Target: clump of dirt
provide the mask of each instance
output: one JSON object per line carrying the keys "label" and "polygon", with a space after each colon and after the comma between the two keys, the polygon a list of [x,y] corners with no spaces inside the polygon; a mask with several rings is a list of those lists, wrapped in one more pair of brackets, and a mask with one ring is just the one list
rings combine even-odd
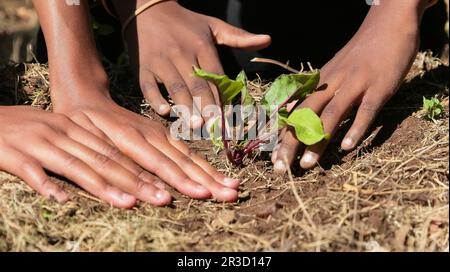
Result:
{"label": "clump of dirt", "polygon": [[[310,171],[302,171],[296,164],[290,173],[283,175],[274,174],[268,154],[256,154],[245,161],[245,166],[240,168],[231,167],[224,157],[214,152],[210,143],[206,141],[190,142],[190,146],[225,174],[242,179],[238,203],[227,204],[193,200],[177,194],[172,205],[160,209],[143,203],[130,210],[120,210],[98,202],[86,193],[63,181],[55,180],[74,195],[74,200],[62,205],[45,200],[16,177],[0,172],[0,251],[321,251],[448,251],[449,218],[448,201],[449,168],[448,73],[448,67],[425,51],[419,54],[405,84],[393,99],[384,107],[363,144],[348,154],[338,150],[343,135],[337,135],[328,149],[321,165]],[[47,109],[51,108],[48,92],[47,66],[30,64],[4,68],[0,72],[0,88],[13,96],[3,104],[27,104]],[[112,93],[116,101],[134,111],[169,124],[154,113],[140,95],[134,83],[127,78],[123,86],[116,86]],[[421,112],[422,96],[436,96],[445,104],[445,116],[435,122],[425,121]],[[249,83],[254,91],[264,91],[266,85],[258,81]],[[343,130],[351,124],[347,119],[342,125]]]}

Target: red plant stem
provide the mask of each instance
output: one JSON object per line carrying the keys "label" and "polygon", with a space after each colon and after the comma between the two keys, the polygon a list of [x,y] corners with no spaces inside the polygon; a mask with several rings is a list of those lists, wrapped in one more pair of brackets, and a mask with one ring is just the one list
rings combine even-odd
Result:
{"label": "red plant stem", "polygon": [[[269,119],[269,123],[275,116],[277,112],[278,113],[282,108],[286,106],[291,98],[291,96],[290,96],[284,101],[283,101],[271,115]],[[244,152],[245,154],[249,154],[245,152],[245,150],[246,150],[250,148],[251,150],[250,152],[257,146],[262,143],[262,141],[252,140],[250,140],[244,148]],[[266,123],[265,126],[266,129],[268,123]],[[256,141],[257,141],[257,143],[253,143]]]}
{"label": "red plant stem", "polygon": [[275,133],[277,133],[281,130],[277,130],[279,131],[269,133],[262,135],[258,140],[258,138],[254,140],[253,141],[252,143],[247,145],[244,149],[243,154],[246,155],[250,153],[257,147],[262,143],[266,141],[271,136]]}
{"label": "red plant stem", "polygon": [[[248,142],[244,148],[240,159],[236,157],[241,154],[238,152],[232,152],[229,148],[229,143],[226,139],[225,114],[223,104],[221,108],[222,128],[222,140],[227,157],[229,161],[235,165],[239,165],[238,160],[242,161],[242,158],[250,153],[257,147],[262,143],[268,139],[274,133],[268,133],[262,136]],[[289,96],[286,100],[281,103],[274,112],[272,112],[268,122],[270,122],[281,109],[287,105],[292,96]],[[264,127],[265,129],[268,125],[267,121]],[[277,133],[281,130],[279,129]]]}
{"label": "red plant stem", "polygon": [[221,128],[222,136],[222,141],[224,148],[224,150],[229,161],[233,163],[234,164],[236,164],[235,161],[233,153],[230,151],[229,147],[229,143],[227,139],[226,138],[226,126],[224,108],[222,104],[221,111],[221,118],[222,130]]}

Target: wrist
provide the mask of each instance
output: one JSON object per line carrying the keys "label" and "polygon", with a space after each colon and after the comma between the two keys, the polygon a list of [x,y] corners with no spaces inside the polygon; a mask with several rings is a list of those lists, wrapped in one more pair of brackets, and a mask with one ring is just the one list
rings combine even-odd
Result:
{"label": "wrist", "polygon": [[413,36],[418,34],[421,21],[423,14],[428,6],[427,4],[429,0],[417,0],[399,1],[381,0],[379,5],[373,5],[370,10],[364,24],[369,25],[378,25],[384,28],[390,32],[395,32],[401,35]]}
{"label": "wrist", "polygon": [[[141,0],[131,1],[115,0],[111,0],[111,3],[120,21],[123,23],[137,10],[141,7],[151,1],[149,0]],[[175,0],[168,0],[157,3],[157,5],[178,5],[178,2]],[[149,8],[150,9],[153,7]]]}
{"label": "wrist", "polygon": [[373,5],[369,13],[384,12],[385,16],[394,17],[401,19],[404,23],[415,24],[418,26],[426,9],[435,4],[437,0],[415,0],[401,1],[381,0],[379,5]]}
{"label": "wrist", "polygon": [[50,93],[54,112],[64,113],[72,111],[74,108],[82,106],[94,106],[99,104],[104,101],[110,101],[111,97],[109,93],[109,81],[104,69],[88,67],[77,70],[65,69],[67,70],[58,70],[50,68]]}

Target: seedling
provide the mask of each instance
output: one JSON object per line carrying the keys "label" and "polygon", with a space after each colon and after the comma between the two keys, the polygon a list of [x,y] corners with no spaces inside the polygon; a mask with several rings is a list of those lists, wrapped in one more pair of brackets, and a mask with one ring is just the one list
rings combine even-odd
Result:
{"label": "seedling", "polygon": [[430,99],[428,99],[425,97],[423,97],[423,108],[425,112],[425,117],[430,120],[435,121],[435,119],[440,117],[443,112],[444,107],[438,99],[434,97]]}
{"label": "seedling", "polygon": [[[209,131],[213,144],[220,149],[224,150],[229,161],[235,165],[241,165],[244,158],[262,145],[266,144],[273,136],[277,136],[281,129],[289,126],[293,128],[297,139],[306,145],[313,145],[325,139],[329,139],[330,135],[324,133],[323,124],[315,112],[308,108],[295,109],[290,113],[287,108],[288,104],[295,101],[300,102],[316,89],[320,78],[320,70],[312,70],[308,72],[302,72],[287,74],[283,74],[276,78],[270,87],[259,101],[251,95],[247,86],[247,77],[243,70],[234,80],[225,75],[213,74],[198,68],[194,67],[194,74],[216,85],[220,92],[221,100],[221,115],[215,119]],[[230,141],[228,136],[230,129],[226,110],[235,105],[240,105],[240,110],[234,118],[242,121],[243,131],[243,138],[236,141]],[[255,113],[253,109],[263,109],[267,122],[261,126],[265,129],[258,129],[256,137],[249,138],[249,132],[256,125],[251,123],[251,118]]]}

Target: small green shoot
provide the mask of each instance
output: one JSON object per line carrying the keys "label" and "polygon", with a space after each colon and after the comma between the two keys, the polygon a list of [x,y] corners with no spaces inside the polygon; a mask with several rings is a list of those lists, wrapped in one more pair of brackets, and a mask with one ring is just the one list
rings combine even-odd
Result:
{"label": "small green shoot", "polygon": [[425,118],[429,120],[436,121],[436,118],[438,118],[442,115],[444,108],[444,107],[438,99],[434,97],[430,99],[428,99],[425,97],[423,97],[423,109],[425,112]]}
{"label": "small green shoot", "polygon": [[[297,139],[306,145],[312,145],[331,137],[324,132],[323,125],[318,115],[310,109],[306,108],[296,109],[290,112],[287,109],[287,105],[294,101],[299,102],[303,100],[316,89],[320,79],[320,74],[319,70],[314,70],[307,72],[301,72],[289,74],[283,74],[276,78],[259,103],[251,95],[247,87],[247,77],[243,71],[238,75],[236,79],[231,79],[225,75],[219,75],[208,72],[198,68],[194,67],[194,74],[199,77],[211,82],[217,86],[220,92],[222,105],[221,106],[221,116],[216,119],[210,129],[210,133],[213,144],[218,148],[225,150],[228,159],[235,165],[240,165],[245,157],[261,145],[266,143],[273,135],[279,133],[281,129],[289,126],[294,129]],[[264,126],[269,130],[260,134],[254,139],[245,138],[234,145],[227,140],[227,125],[225,114],[225,107],[230,105],[240,105],[242,109],[240,118],[244,121],[244,127],[248,129],[252,126],[248,123],[251,112],[250,108],[256,108],[260,106],[270,118]],[[276,126],[272,127],[269,124],[277,118]],[[243,135],[248,136],[248,131]]]}

